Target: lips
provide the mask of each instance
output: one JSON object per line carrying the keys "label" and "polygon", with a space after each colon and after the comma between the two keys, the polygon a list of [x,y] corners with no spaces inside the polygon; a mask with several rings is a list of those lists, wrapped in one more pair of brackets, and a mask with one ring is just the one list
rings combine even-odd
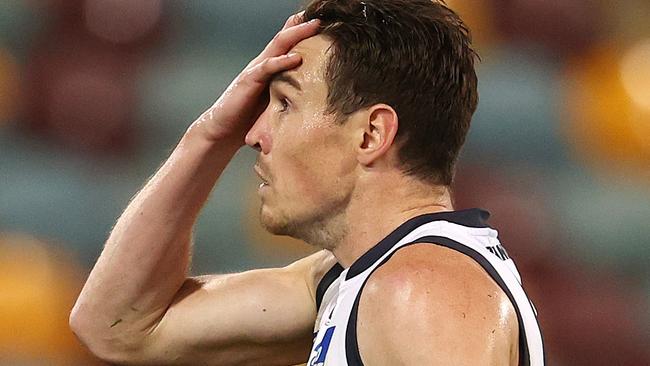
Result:
{"label": "lips", "polygon": [[265,174],[264,175],[259,165],[255,165],[254,168],[254,170],[255,172],[262,181],[262,184],[260,185],[268,185],[269,183],[269,181]]}

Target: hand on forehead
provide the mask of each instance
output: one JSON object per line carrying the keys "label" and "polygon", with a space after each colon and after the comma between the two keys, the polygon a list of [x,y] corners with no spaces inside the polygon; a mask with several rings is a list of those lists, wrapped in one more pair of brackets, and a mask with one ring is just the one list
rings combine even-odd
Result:
{"label": "hand on forehead", "polygon": [[297,67],[286,72],[298,80],[300,84],[307,84],[324,82],[325,69],[328,59],[328,53],[331,43],[327,38],[321,35],[316,35],[300,42],[291,49],[289,53],[297,53],[301,55],[302,59],[302,63]]}

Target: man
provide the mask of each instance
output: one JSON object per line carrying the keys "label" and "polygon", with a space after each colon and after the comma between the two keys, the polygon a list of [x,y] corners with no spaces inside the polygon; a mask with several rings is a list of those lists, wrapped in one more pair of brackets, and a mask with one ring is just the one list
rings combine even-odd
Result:
{"label": "man", "polygon": [[[313,0],[304,13],[293,15],[260,55],[249,64],[211,108],[192,124],[166,163],[132,201],[118,221],[73,310],[70,325],[82,341],[99,357],[118,364],[151,365],[287,365],[306,362],[313,365],[543,365],[542,343],[534,311],[520,285],[517,271],[498,241],[495,231],[485,224],[486,212],[479,210],[453,211],[449,188],[455,162],[477,103],[474,57],[467,30],[453,12],[440,3],[427,0]],[[269,232],[297,237],[324,250],[283,268],[188,278],[192,226],[217,179],[243,142],[260,151],[255,170],[260,177],[261,223]]]}

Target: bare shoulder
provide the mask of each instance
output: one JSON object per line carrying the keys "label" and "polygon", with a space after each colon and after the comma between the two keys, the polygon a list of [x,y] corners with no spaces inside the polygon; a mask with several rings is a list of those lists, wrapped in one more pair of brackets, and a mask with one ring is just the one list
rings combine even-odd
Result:
{"label": "bare shoulder", "polygon": [[361,297],[357,325],[357,333],[360,352],[365,363],[374,365],[391,364],[415,364],[494,365],[517,364],[518,326],[515,310],[507,296],[477,262],[463,254],[444,247],[428,244],[417,244],[398,250],[390,260],[376,270],[368,280]]}

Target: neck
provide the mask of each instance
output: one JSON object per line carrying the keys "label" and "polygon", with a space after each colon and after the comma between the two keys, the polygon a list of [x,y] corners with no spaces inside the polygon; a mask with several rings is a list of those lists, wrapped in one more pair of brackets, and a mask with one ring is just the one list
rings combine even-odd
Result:
{"label": "neck", "polygon": [[453,210],[450,189],[445,186],[435,186],[417,181],[412,178],[400,176],[393,179],[369,180],[369,184],[359,184],[355,190],[339,224],[344,226],[344,230],[338,231],[345,234],[337,238],[336,243],[330,243],[327,249],[331,250],[341,265],[347,268],[362,255],[399,226],[409,219],[423,214]]}

